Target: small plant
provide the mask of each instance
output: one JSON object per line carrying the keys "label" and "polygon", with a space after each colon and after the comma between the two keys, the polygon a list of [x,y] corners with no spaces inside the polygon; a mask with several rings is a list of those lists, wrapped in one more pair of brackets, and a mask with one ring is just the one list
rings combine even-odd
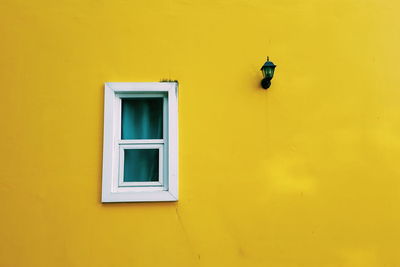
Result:
{"label": "small plant", "polygon": [[178,80],[166,79],[161,79],[160,82],[172,82],[179,83]]}

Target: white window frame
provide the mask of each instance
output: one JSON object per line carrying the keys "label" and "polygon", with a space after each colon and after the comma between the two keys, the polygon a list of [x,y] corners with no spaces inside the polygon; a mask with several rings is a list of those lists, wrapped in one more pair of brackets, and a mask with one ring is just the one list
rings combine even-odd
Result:
{"label": "white window frame", "polygon": [[[105,83],[104,110],[104,128],[103,161],[102,202],[140,202],[163,201],[178,201],[178,91],[178,86],[176,82],[151,82],[147,83]],[[139,98],[141,97],[161,97],[164,99],[163,104],[163,139],[127,140],[121,140],[121,98]],[[159,181],[149,182],[123,182],[122,177],[123,177],[124,149],[159,149]]]}

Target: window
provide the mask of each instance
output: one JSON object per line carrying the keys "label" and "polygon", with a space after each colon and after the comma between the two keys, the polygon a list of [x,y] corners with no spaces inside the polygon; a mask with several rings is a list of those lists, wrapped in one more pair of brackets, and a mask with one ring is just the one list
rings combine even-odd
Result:
{"label": "window", "polygon": [[103,169],[102,202],[136,202],[159,201],[178,201],[178,138],[177,109],[177,82],[161,82],[159,83],[105,83],[104,122]]}

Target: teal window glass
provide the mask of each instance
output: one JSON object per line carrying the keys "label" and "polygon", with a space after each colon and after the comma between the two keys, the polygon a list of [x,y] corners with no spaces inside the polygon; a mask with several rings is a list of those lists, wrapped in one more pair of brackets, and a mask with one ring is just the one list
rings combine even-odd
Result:
{"label": "teal window glass", "polygon": [[124,149],[124,173],[123,182],[151,182],[159,180],[159,149]]}
{"label": "teal window glass", "polygon": [[122,98],[122,110],[121,133],[121,137],[123,140],[130,139],[163,139],[163,98],[155,98]]}

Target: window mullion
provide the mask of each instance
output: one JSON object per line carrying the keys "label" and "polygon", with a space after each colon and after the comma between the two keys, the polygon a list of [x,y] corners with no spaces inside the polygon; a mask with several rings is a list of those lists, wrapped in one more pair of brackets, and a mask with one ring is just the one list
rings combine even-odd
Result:
{"label": "window mullion", "polygon": [[165,143],[165,139],[131,139],[127,140],[119,140],[118,142],[120,145],[125,144],[163,144]]}

